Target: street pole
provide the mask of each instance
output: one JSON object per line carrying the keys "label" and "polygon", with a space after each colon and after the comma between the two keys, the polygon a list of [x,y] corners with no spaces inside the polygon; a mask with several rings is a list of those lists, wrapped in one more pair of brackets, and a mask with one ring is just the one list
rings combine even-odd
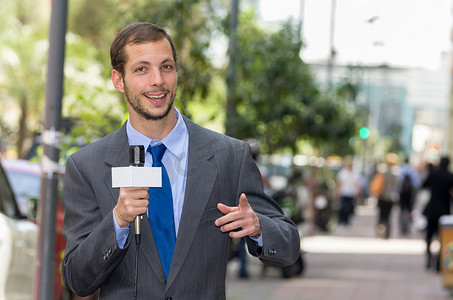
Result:
{"label": "street pole", "polygon": [[329,47],[329,54],[327,68],[327,87],[329,91],[331,90],[333,83],[332,75],[333,71],[335,55],[336,55],[336,51],[334,46],[335,24],[336,4],[336,0],[331,0],[331,7],[330,26]]}
{"label": "street pole", "polygon": [[302,42],[303,40],[303,26],[304,22],[305,6],[305,0],[301,0],[300,2],[299,13],[300,26],[301,36]]}
{"label": "street pole", "polygon": [[43,154],[41,159],[42,171],[42,180],[38,214],[39,230],[35,285],[35,300],[44,300],[53,299],[55,258],[56,218],[57,192],[59,169],[60,133],[61,121],[61,111],[63,91],[63,76],[67,11],[67,0],[53,0],[51,8],[51,15],[49,37],[49,45],[46,86],[46,100],[44,122],[44,130],[42,134],[42,140]]}
{"label": "street pole", "polygon": [[[453,159],[453,136],[452,138],[453,130],[453,71],[450,67],[450,83],[449,108],[448,129],[446,133],[447,139],[447,150],[445,154],[451,159]],[[450,35],[450,42],[453,43],[453,35]],[[450,58],[452,62],[453,60],[453,54],[450,54]],[[453,165],[453,164],[450,164],[449,168],[451,172]],[[451,30],[452,34],[453,32],[453,27]]]}
{"label": "street pole", "polygon": [[229,25],[230,38],[229,43],[229,63],[226,76],[227,86],[227,98],[226,113],[225,130],[227,135],[234,134],[231,131],[231,124],[234,124],[236,117],[237,112],[236,103],[234,96],[234,91],[236,87],[236,72],[237,50],[237,28],[238,24],[239,4],[239,0],[232,0],[231,5]]}

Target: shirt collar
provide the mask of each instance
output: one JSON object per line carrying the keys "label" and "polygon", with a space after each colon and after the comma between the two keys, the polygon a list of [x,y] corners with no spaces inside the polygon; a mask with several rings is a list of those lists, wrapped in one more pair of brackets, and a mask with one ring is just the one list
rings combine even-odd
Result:
{"label": "shirt collar", "polygon": [[175,108],[175,115],[177,119],[177,123],[170,133],[163,139],[161,141],[156,139],[151,139],[142,134],[131,126],[129,118],[126,127],[126,129],[128,140],[129,145],[143,145],[146,151],[149,145],[153,146],[162,143],[166,146],[169,151],[175,155],[179,159],[183,156],[184,146],[187,141],[186,137],[188,136],[187,128],[180,112]]}

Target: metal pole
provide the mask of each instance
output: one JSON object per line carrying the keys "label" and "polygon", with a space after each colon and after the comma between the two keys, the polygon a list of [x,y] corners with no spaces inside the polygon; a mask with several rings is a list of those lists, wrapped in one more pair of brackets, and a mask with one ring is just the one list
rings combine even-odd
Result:
{"label": "metal pole", "polygon": [[335,24],[336,2],[336,0],[332,0],[331,3],[331,11],[330,28],[329,49],[329,55],[327,69],[327,85],[329,91],[332,87],[332,77],[333,67],[335,56],[334,38]]}
{"label": "metal pole", "polygon": [[36,270],[37,277],[35,280],[35,299],[44,300],[53,299],[54,281],[55,259],[56,219],[57,191],[59,168],[58,160],[59,160],[60,143],[61,111],[63,91],[63,74],[65,47],[65,41],[67,13],[67,0],[52,0],[49,38],[49,43],[48,64],[46,86],[46,99],[44,123],[44,131],[42,135],[43,156],[41,160],[42,170],[42,180],[41,191],[38,215],[39,229],[39,235]]}
{"label": "metal pole", "polygon": [[[453,160],[453,136],[452,138],[453,130],[453,71],[450,67],[450,88],[449,111],[448,126],[448,130],[446,130],[447,142],[447,150],[445,154],[447,154],[451,160],[452,158]],[[453,167],[453,164],[450,164],[449,169],[451,171]],[[453,36],[451,33],[450,38],[451,36],[450,41],[453,42]],[[453,56],[451,53],[450,56],[451,61],[453,61]],[[452,31],[453,34],[453,28],[451,31]]]}
{"label": "metal pole", "polygon": [[301,37],[303,41],[303,31],[301,30],[305,29],[303,27],[304,20],[305,8],[305,0],[301,0],[300,2],[299,13],[300,26],[301,32]]}
{"label": "metal pole", "polygon": [[234,92],[236,85],[236,78],[237,44],[237,30],[238,22],[239,4],[239,0],[231,0],[231,6],[229,28],[230,33],[229,48],[229,64],[226,77],[227,83],[227,99],[226,116],[225,127],[227,136],[232,134],[230,125],[234,124],[236,116],[236,102],[234,96]]}

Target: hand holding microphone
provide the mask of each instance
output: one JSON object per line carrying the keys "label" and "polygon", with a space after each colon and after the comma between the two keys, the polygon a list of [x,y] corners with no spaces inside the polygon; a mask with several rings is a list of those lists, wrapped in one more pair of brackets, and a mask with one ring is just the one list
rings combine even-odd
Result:
{"label": "hand holding microphone", "polygon": [[118,225],[123,228],[134,222],[137,215],[145,214],[147,210],[148,204],[148,187],[120,187],[119,197],[117,204],[114,209]]}
{"label": "hand holding microphone", "polygon": [[134,145],[129,147],[129,167],[118,167],[112,168],[112,188],[120,187],[120,190],[118,202],[115,208],[115,216],[119,226],[124,227],[135,221],[136,244],[140,244],[141,228],[141,224],[142,215],[146,213],[149,201],[149,196],[148,191],[149,187],[162,187],[162,181],[160,168],[144,167],[145,158],[144,145]]}
{"label": "hand holding microphone", "polygon": [[[112,188],[120,188],[118,203],[115,207],[115,216],[120,226],[124,227],[135,220],[135,228],[136,252],[135,263],[134,286],[134,299],[137,299],[138,260],[141,236],[141,223],[142,215],[146,213],[149,202],[149,196],[148,191],[149,187],[162,187],[162,175],[161,168],[149,167],[144,167],[145,159],[144,145],[131,145],[129,148],[129,167],[116,167],[112,168]],[[119,219],[125,220],[121,224]]]}

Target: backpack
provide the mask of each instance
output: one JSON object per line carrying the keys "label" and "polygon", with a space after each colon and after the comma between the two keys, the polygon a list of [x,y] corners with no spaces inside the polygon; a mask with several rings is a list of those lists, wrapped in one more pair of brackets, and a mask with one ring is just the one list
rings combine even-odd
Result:
{"label": "backpack", "polygon": [[400,196],[404,196],[409,197],[412,195],[412,190],[413,188],[411,178],[409,174],[405,174],[401,185]]}
{"label": "backpack", "polygon": [[381,196],[384,189],[385,181],[385,176],[383,173],[377,172],[373,177],[370,183],[369,190],[370,195],[373,196],[377,197]]}

